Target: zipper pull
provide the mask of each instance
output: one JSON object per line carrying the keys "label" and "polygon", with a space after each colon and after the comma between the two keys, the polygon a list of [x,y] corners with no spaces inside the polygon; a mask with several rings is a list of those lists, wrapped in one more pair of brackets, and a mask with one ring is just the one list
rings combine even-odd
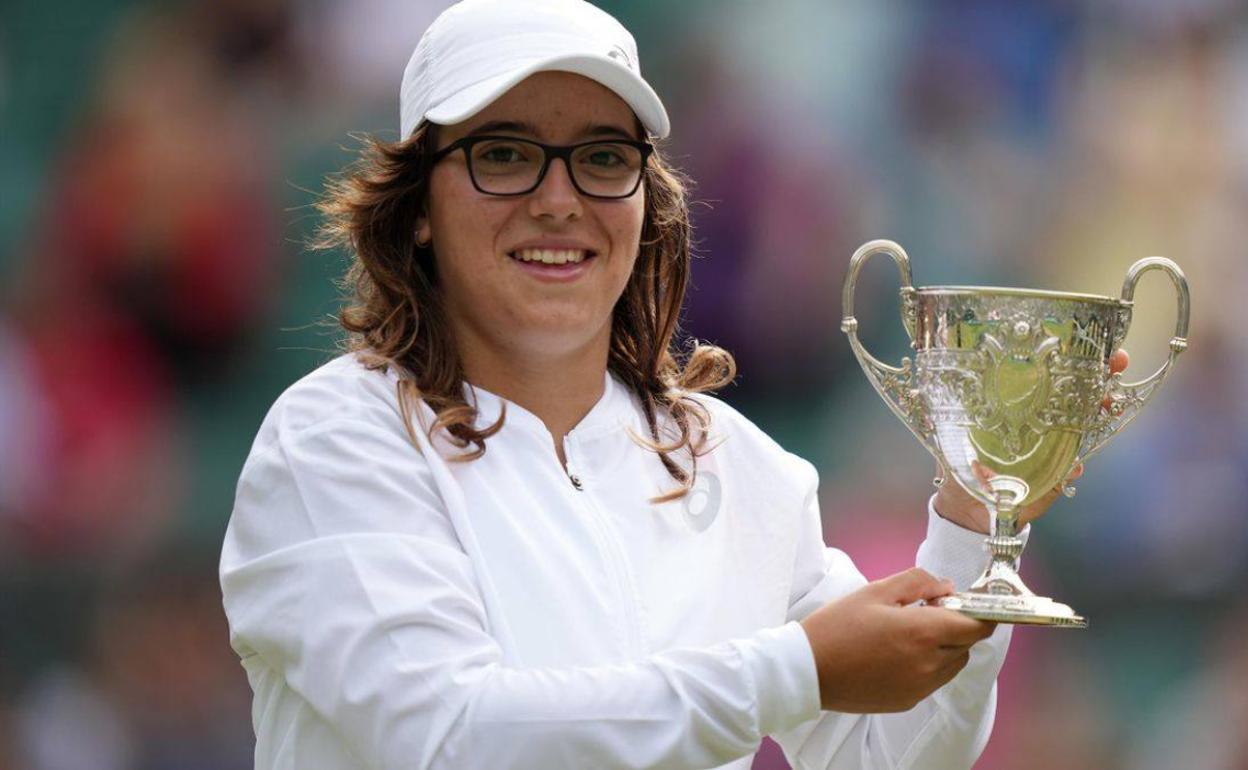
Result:
{"label": "zipper pull", "polygon": [[578,491],[584,491],[583,483],[580,479],[573,471],[574,465],[572,462],[572,453],[570,450],[569,436],[563,437],[563,444],[565,461],[564,466],[565,471],[573,487]]}

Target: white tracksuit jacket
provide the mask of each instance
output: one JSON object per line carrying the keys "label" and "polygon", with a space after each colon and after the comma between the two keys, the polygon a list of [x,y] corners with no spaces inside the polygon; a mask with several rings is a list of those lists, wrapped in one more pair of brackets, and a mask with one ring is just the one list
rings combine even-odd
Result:
{"label": "white tracksuit jacket", "polygon": [[[447,462],[448,443],[412,445],[399,415],[395,372],[371,372],[345,354],[304,377],[280,397],[265,418],[242,472],[221,558],[220,576],[232,640],[253,689],[258,770],[342,770],[358,768],[461,770],[655,768],[747,768],[763,736],[773,736],[795,768],[969,768],[988,739],[995,707],[995,680],[1011,636],[1006,624],[972,650],[971,662],[954,680],[906,714],[863,716],[821,711],[813,654],[798,619],[866,582],[847,556],[822,542],[816,473],[809,463],[785,451],[730,406],[707,397],[716,449],[699,460],[699,483],[685,499],[656,505],[647,501],[675,484],[655,455],[628,435],[648,435],[635,397],[609,375],[603,397],[565,439],[567,472],[559,464],[548,431],[536,416],[508,402],[505,425],[475,462]],[[982,537],[937,517],[928,503],[928,535],[918,552],[917,564],[965,588],[983,566]],[[503,403],[497,396],[474,387],[484,425],[492,422]]]}

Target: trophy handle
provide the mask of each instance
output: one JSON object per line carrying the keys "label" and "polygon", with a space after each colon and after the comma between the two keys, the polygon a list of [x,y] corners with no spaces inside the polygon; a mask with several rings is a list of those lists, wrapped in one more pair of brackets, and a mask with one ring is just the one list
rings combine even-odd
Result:
{"label": "trophy handle", "polygon": [[1190,310],[1190,295],[1185,275],[1176,263],[1163,257],[1149,257],[1138,261],[1130,267],[1124,282],[1121,299],[1124,312],[1128,317],[1133,304],[1135,288],[1141,276],[1151,270],[1162,270],[1169,276],[1177,291],[1177,312],[1175,333],[1169,342],[1170,353],[1166,361],[1152,374],[1138,382],[1123,383],[1121,373],[1114,374],[1110,379],[1107,390],[1111,408],[1102,413],[1095,426],[1086,436],[1079,460],[1081,462],[1099,450],[1134,418],[1168,375],[1179,355],[1186,349]]}
{"label": "trophy handle", "polygon": [[914,348],[917,322],[917,300],[908,256],[901,246],[889,240],[873,240],[860,247],[851,258],[843,289],[841,330],[847,335],[852,349],[869,381],[891,410],[909,429],[939,462],[946,478],[948,471],[935,444],[930,425],[914,384],[915,371],[910,357],[903,358],[899,368],[882,362],[865,349],[857,334],[858,322],[853,313],[855,291],[858,275],[863,265],[875,255],[885,254],[892,258],[898,269],[901,282],[901,309],[902,323]]}

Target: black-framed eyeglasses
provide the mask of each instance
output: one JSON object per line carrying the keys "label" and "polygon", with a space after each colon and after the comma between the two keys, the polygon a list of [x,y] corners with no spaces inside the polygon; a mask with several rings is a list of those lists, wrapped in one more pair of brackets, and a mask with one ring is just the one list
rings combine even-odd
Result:
{"label": "black-framed eyeglasses", "polygon": [[430,160],[434,164],[458,149],[464,149],[469,174],[475,188],[481,193],[498,196],[515,196],[530,193],[540,185],[553,159],[563,159],[574,187],[583,195],[603,199],[620,199],[632,196],[639,187],[647,160],[654,148],[649,142],[630,140],[598,140],[563,146],[549,145],[527,139],[498,135],[479,135],[461,138],[435,153]]}

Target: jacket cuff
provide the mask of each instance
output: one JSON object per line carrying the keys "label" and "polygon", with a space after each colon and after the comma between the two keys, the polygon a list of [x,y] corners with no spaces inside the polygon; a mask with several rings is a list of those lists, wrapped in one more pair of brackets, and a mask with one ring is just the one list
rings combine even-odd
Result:
{"label": "jacket cuff", "polygon": [[[985,541],[986,535],[960,526],[940,516],[934,508],[935,494],[928,502],[928,521],[926,538],[919,548],[916,564],[939,578],[947,578],[954,582],[956,590],[965,590],[981,575],[989,560]],[[1030,534],[1030,524],[1026,524],[1018,534],[1025,547]]]}
{"label": "jacket cuff", "polygon": [[817,674],[813,652],[806,634],[799,622],[791,621],[779,627],[764,629],[741,641],[741,652],[754,683],[757,696],[760,737],[789,729],[819,716],[821,704]]}

